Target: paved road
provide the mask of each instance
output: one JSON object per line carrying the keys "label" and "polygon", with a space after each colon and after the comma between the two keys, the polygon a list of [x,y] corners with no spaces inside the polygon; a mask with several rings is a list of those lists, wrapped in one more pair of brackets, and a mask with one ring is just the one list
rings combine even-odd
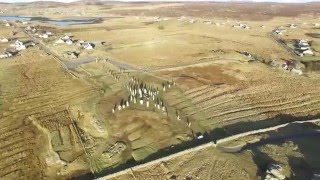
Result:
{"label": "paved road", "polygon": [[[221,139],[217,140],[216,144],[213,142],[209,142],[198,146],[175,153],[168,156],[151,161],[146,163],[129,168],[103,177],[97,178],[97,179],[101,180],[105,180],[109,179],[125,174],[130,173],[135,170],[137,170],[166,161],[168,161],[175,158],[189,153],[194,152],[211,147],[219,147],[220,144],[223,143],[229,142],[243,137],[255,134],[271,131],[276,130],[280,128],[285,127],[291,124],[296,124],[311,123],[320,122],[320,119],[311,119],[313,120],[300,121],[296,121],[279,125],[267,128],[256,130],[251,131],[234,135]],[[237,152],[242,149],[238,145],[237,147],[229,148],[225,148],[226,152]],[[221,150],[224,150],[224,147],[222,147]]]}

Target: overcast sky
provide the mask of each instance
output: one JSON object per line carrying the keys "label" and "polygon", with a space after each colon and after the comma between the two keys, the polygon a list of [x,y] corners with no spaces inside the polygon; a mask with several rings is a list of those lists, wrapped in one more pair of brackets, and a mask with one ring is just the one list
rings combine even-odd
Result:
{"label": "overcast sky", "polygon": [[[320,0],[244,0],[246,1],[264,2],[285,2],[283,3],[293,2],[297,3],[302,2],[300,3],[304,2],[319,1],[320,1]],[[26,2],[39,1],[37,0],[0,0],[0,2],[8,2],[12,3],[17,2]],[[74,0],[50,0],[52,1],[69,2],[76,1]],[[212,1],[244,1],[242,0],[211,0]],[[145,1],[172,1],[170,0],[143,0]],[[200,1],[198,0],[173,0],[176,1]],[[140,1],[138,0],[119,0],[122,1]],[[47,0],[43,0],[41,1],[45,1]],[[209,0],[207,0],[207,1],[211,1]]]}

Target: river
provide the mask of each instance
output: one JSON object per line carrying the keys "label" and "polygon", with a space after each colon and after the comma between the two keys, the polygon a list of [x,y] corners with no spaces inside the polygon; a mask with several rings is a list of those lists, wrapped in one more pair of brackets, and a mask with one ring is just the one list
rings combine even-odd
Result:
{"label": "river", "polygon": [[89,24],[96,23],[97,21],[97,19],[83,20],[53,20],[46,18],[29,17],[15,16],[0,16],[0,20],[17,21],[35,21],[52,24],[54,25],[61,26],[77,25],[84,24]]}

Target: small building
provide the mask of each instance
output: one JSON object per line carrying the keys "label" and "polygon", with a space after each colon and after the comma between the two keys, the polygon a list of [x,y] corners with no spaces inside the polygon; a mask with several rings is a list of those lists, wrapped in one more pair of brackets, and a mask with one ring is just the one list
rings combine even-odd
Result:
{"label": "small building", "polygon": [[233,25],[234,28],[241,28],[246,29],[250,29],[250,28],[247,24],[239,23],[237,25]]}
{"label": "small building", "polygon": [[310,49],[306,49],[308,50],[305,50],[301,53],[304,55],[314,55],[313,51]]}
{"label": "small building", "polygon": [[5,24],[6,27],[10,27],[11,25],[8,23]]}
{"label": "small building", "polygon": [[188,23],[192,24],[196,23],[196,20],[192,19],[188,21],[190,22]]}
{"label": "small building", "polygon": [[208,20],[203,21],[204,24],[210,24],[208,25],[212,24],[212,21]]}
{"label": "small building", "polygon": [[288,26],[289,28],[293,28],[294,29],[298,27],[296,24],[289,24]]}
{"label": "small building", "polygon": [[70,39],[71,37],[67,35],[66,35],[60,39],[64,40],[65,40],[65,41]]}
{"label": "small building", "polygon": [[310,46],[307,40],[299,40],[297,45],[298,47],[299,48],[301,49],[299,50],[305,50],[310,49]]}
{"label": "small building", "polygon": [[71,45],[73,44],[73,40],[71,39],[67,39],[65,42],[66,44]]}
{"label": "small building", "polygon": [[92,50],[93,48],[92,44],[87,42],[88,43],[84,43],[83,46],[83,48],[87,50]]}
{"label": "small building", "polygon": [[266,173],[267,174],[265,179],[272,180],[270,179],[274,179],[283,180],[287,178],[282,174],[282,172],[283,170],[281,166],[277,164],[272,164],[268,166]]}
{"label": "small building", "polygon": [[243,53],[246,57],[251,58],[252,56],[252,54],[246,51],[243,52]]}
{"label": "small building", "polygon": [[9,39],[6,38],[2,38],[1,37],[0,42],[5,43],[5,42],[9,42]]}
{"label": "small building", "polygon": [[5,52],[4,54],[0,55],[0,59],[8,58],[13,56],[14,55],[10,52]]}
{"label": "small building", "polygon": [[46,34],[40,34],[39,37],[40,38],[46,39],[50,37]]}
{"label": "small building", "polygon": [[18,51],[26,49],[26,47],[21,41],[17,40],[15,43],[10,45],[12,47],[16,48],[17,52]]}
{"label": "small building", "polygon": [[47,30],[45,34],[49,35],[47,36],[52,36],[54,34],[52,32],[48,31]]}

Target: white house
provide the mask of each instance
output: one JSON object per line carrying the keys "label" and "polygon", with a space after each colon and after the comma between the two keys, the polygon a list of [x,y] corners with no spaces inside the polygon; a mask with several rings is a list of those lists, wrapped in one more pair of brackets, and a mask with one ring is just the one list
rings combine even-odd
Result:
{"label": "white house", "polygon": [[313,51],[310,49],[308,49],[304,51],[301,53],[304,55],[314,55]]}
{"label": "white house", "polygon": [[66,35],[60,39],[64,40],[65,40],[65,41],[70,39],[70,37]]}
{"label": "white house", "polygon": [[298,45],[298,47],[299,49],[304,51],[310,49],[310,46],[307,40],[299,40]]}
{"label": "white house", "polygon": [[52,32],[48,31],[47,30],[45,34],[49,35],[47,36],[52,36],[54,34]]}
{"label": "white house", "polygon": [[5,24],[6,27],[10,27],[11,25],[8,23]]}
{"label": "white house", "polygon": [[0,59],[12,57],[13,56],[12,53],[8,52],[3,53],[5,54],[0,55]]}
{"label": "white house", "polygon": [[84,43],[83,46],[83,48],[89,50],[93,49],[93,46],[89,43]]}
{"label": "white house", "polygon": [[1,37],[0,42],[4,43],[10,41],[6,38],[2,38]]}
{"label": "white house", "polygon": [[66,44],[71,45],[73,44],[73,41],[71,39],[67,39],[65,42]]}
{"label": "white house", "polygon": [[196,20],[192,19],[188,22],[191,24],[197,23],[196,22]]}
{"label": "white house", "polygon": [[250,27],[246,24],[238,23],[237,25],[233,25],[234,28],[241,28],[246,29],[250,29]]}
{"label": "white house", "polygon": [[294,24],[291,24],[287,27],[295,29],[295,28],[299,27],[298,26]]}
{"label": "white house", "polygon": [[26,49],[26,47],[21,41],[17,40],[14,44],[10,45],[11,46],[16,48],[17,51],[18,49],[18,51]]}
{"label": "white house", "polygon": [[40,38],[44,38],[45,39],[49,38],[48,34],[43,34],[39,35]]}

